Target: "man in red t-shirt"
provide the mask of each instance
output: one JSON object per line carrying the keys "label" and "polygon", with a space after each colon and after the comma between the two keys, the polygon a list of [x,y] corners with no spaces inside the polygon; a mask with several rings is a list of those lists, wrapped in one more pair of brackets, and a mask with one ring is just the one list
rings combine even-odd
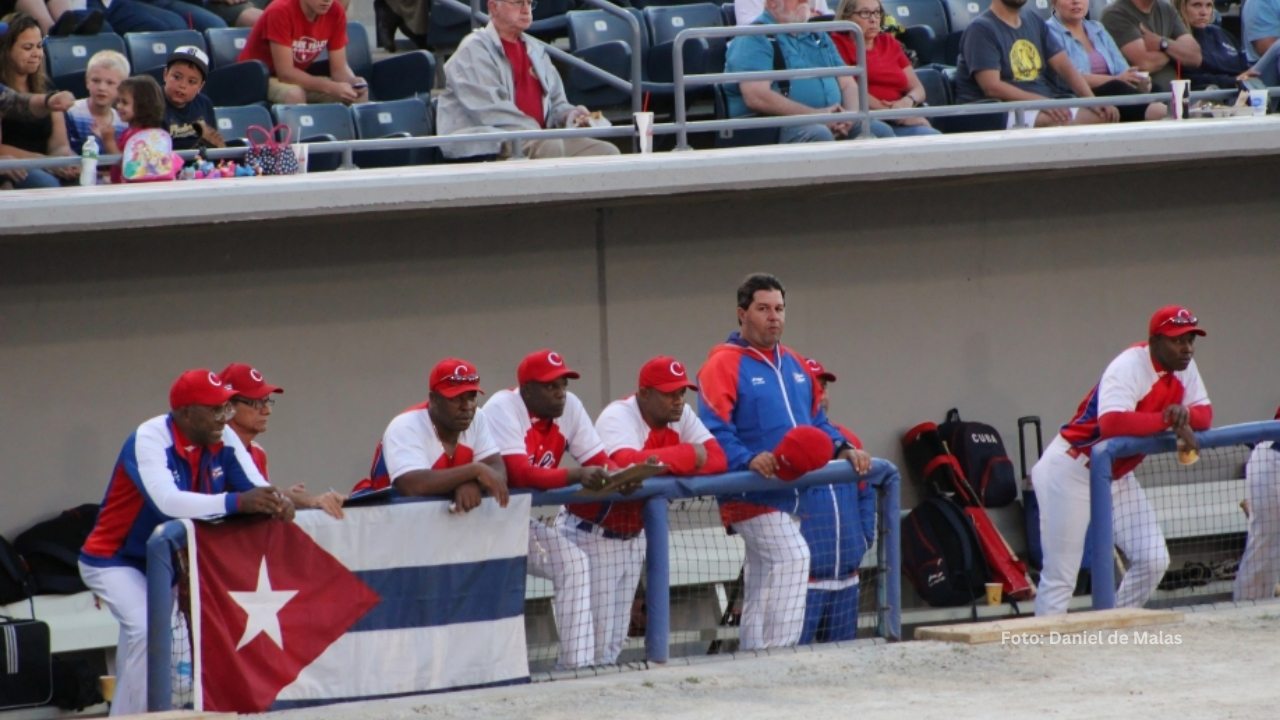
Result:
{"label": "man in red t-shirt", "polygon": [[[355,103],[368,101],[367,82],[353,73],[347,62],[346,49],[348,43],[346,14],[342,5],[331,0],[274,0],[255,23],[238,61],[258,60],[266,64],[270,72],[268,98],[274,103],[295,104],[329,102]],[[312,76],[307,70],[326,50],[329,58],[329,77]]]}
{"label": "man in red t-shirt", "polygon": [[[445,66],[446,87],[439,100],[437,114],[439,135],[553,128],[588,127],[595,122],[586,107],[569,104],[560,77],[542,43],[524,34],[532,22],[532,2],[528,0],[488,0],[490,24],[465,38]],[[618,148],[607,142],[587,137],[539,139],[523,141],[520,146],[523,156],[535,158],[618,154]],[[486,160],[511,155],[511,146],[495,141],[447,144],[441,149],[447,158],[458,160]]]}

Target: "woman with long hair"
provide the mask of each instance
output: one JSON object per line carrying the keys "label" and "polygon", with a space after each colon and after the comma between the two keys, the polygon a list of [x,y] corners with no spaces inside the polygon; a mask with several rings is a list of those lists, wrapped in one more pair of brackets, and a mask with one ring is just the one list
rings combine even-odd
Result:
{"label": "woman with long hair", "polygon": [[[861,27],[866,47],[866,78],[870,109],[902,109],[920,106],[926,101],[925,91],[897,39],[882,30],[884,11],[880,0],[841,0],[834,15],[836,20],[851,20]],[[924,117],[913,117],[887,121],[896,136],[929,135],[938,133]],[[834,43],[847,65],[856,65],[856,45],[851,33],[837,32],[831,34]]]}
{"label": "woman with long hair", "polygon": [[[51,91],[45,74],[43,35],[37,21],[28,15],[15,15],[6,33],[0,37],[0,82],[19,93],[45,94]],[[0,123],[0,156],[32,159],[55,156],[74,156],[68,141],[64,112],[53,112],[48,117],[32,120],[6,116]],[[63,181],[72,181],[79,177],[79,165],[44,170],[29,169],[25,180],[17,188],[56,187]]]}

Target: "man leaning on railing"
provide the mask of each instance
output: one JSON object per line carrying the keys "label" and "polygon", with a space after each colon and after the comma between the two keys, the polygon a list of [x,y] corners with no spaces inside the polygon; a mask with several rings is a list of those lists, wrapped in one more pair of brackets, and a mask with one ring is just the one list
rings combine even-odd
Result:
{"label": "man leaning on railing", "polygon": [[[840,76],[775,81],[753,81],[727,85],[725,91],[730,117],[761,116],[790,116],[858,110],[857,87],[853,76]],[[816,33],[739,36],[730,41],[726,55],[726,72],[789,70],[830,67],[841,67],[845,65],[828,34]],[[860,130],[858,122],[835,121],[782,128],[778,141],[783,143],[831,141],[840,138],[856,137]],[[767,0],[764,13],[752,24],[782,24],[808,22],[811,13],[809,0]],[[875,137],[894,137],[893,129],[883,122],[871,120],[871,131]]]}
{"label": "man leaning on railing", "polygon": [[[586,107],[570,105],[566,97],[563,82],[540,42],[524,34],[532,22],[532,10],[537,0],[488,0],[490,23],[466,37],[445,66],[445,89],[439,100],[437,115],[439,134],[532,130],[543,128],[584,127],[591,124],[591,115]],[[525,141],[521,146],[522,155],[532,158],[613,155],[619,152],[615,145],[593,138],[569,138]],[[447,158],[459,161],[491,160],[512,155],[510,147],[495,141],[444,145],[441,150]]]}

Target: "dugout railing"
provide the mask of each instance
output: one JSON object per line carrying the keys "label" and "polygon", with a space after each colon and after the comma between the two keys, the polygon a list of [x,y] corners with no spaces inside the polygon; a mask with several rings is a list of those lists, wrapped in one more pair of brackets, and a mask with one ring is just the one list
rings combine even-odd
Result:
{"label": "dugout railing", "polygon": [[[1164,462],[1165,474],[1194,472],[1194,466],[1180,468],[1172,458],[1176,450],[1176,438],[1171,432],[1149,437],[1120,437],[1104,440],[1094,447],[1090,461],[1090,489],[1091,519],[1089,531],[1089,564],[1092,577],[1092,608],[1108,609],[1116,606],[1116,589],[1112,498],[1111,494],[1112,470],[1114,460],[1138,454],[1148,455],[1143,465]],[[1195,433],[1201,448],[1201,462],[1207,462],[1214,455],[1214,451],[1271,440],[1280,440],[1280,422],[1269,421],[1239,424]],[[1169,536],[1179,521],[1186,522],[1185,518],[1172,517],[1179,511],[1176,504],[1165,508],[1155,507],[1165,536]],[[1212,503],[1196,500],[1196,506],[1220,514],[1224,512],[1240,512],[1233,507],[1242,497],[1232,495]],[[1244,476],[1237,457],[1223,463],[1222,478],[1191,478],[1192,482],[1229,480]],[[1139,478],[1151,501],[1151,491]],[[1238,527],[1225,528],[1238,534]],[[1191,530],[1187,533],[1203,533],[1203,530]],[[1140,466],[1138,475],[1145,474]],[[1233,484],[1231,492],[1237,491]]]}
{"label": "dugout railing", "polygon": [[[644,586],[647,614],[644,638],[645,660],[654,663],[665,663],[670,659],[671,577],[671,502],[785,487],[804,487],[864,481],[876,491],[875,586],[875,634],[884,639],[901,640],[900,501],[900,476],[894,463],[875,458],[867,475],[857,476],[846,461],[836,461],[787,485],[748,471],[696,477],[658,476],[645,481],[644,486],[631,496],[608,496],[594,500],[633,501],[643,499],[646,547]],[[174,650],[173,646],[175,561],[188,544],[186,529],[182,521],[170,521],[156,528],[147,544],[148,658],[148,711],[170,710],[173,704]],[[584,498],[574,495],[580,489],[576,486],[531,494],[533,506],[556,506],[571,502],[582,502]],[[393,498],[395,503],[448,502],[438,498]]]}

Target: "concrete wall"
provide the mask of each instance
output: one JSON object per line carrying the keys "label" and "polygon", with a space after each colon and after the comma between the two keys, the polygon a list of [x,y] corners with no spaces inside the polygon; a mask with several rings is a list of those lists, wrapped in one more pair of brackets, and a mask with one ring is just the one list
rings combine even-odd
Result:
{"label": "concrete wall", "polygon": [[785,342],[824,361],[840,378],[833,392],[833,415],[860,432],[874,454],[898,461],[900,431],[956,405],[967,416],[996,423],[1013,450],[1017,416],[1039,413],[1050,430],[1066,418],[1115,352],[1142,338],[1150,311],[1170,301],[1190,305],[1208,331],[1198,356],[1216,411],[1216,425],[1270,417],[1280,399],[1275,305],[1280,256],[1274,240],[1280,209],[1273,199],[1278,156],[1262,154],[1226,162],[1191,162],[827,184],[504,207],[425,209],[154,229],[0,237],[0,459],[0,532],[8,536],[56,509],[100,498],[121,442],[141,420],[166,410],[167,385],[184,368],[249,361],[286,389],[264,438],[276,482],[346,489],[363,474],[385,424],[398,410],[424,397],[427,370],[440,356],[457,353],[476,362],[490,391],[511,384],[521,354],[543,345],[559,349],[585,377],[573,386],[592,413],[632,388],[637,367],[653,353],[672,353],[696,368],[709,348],[734,327],[734,288],[744,273],[761,269],[778,274],[789,288]]}

